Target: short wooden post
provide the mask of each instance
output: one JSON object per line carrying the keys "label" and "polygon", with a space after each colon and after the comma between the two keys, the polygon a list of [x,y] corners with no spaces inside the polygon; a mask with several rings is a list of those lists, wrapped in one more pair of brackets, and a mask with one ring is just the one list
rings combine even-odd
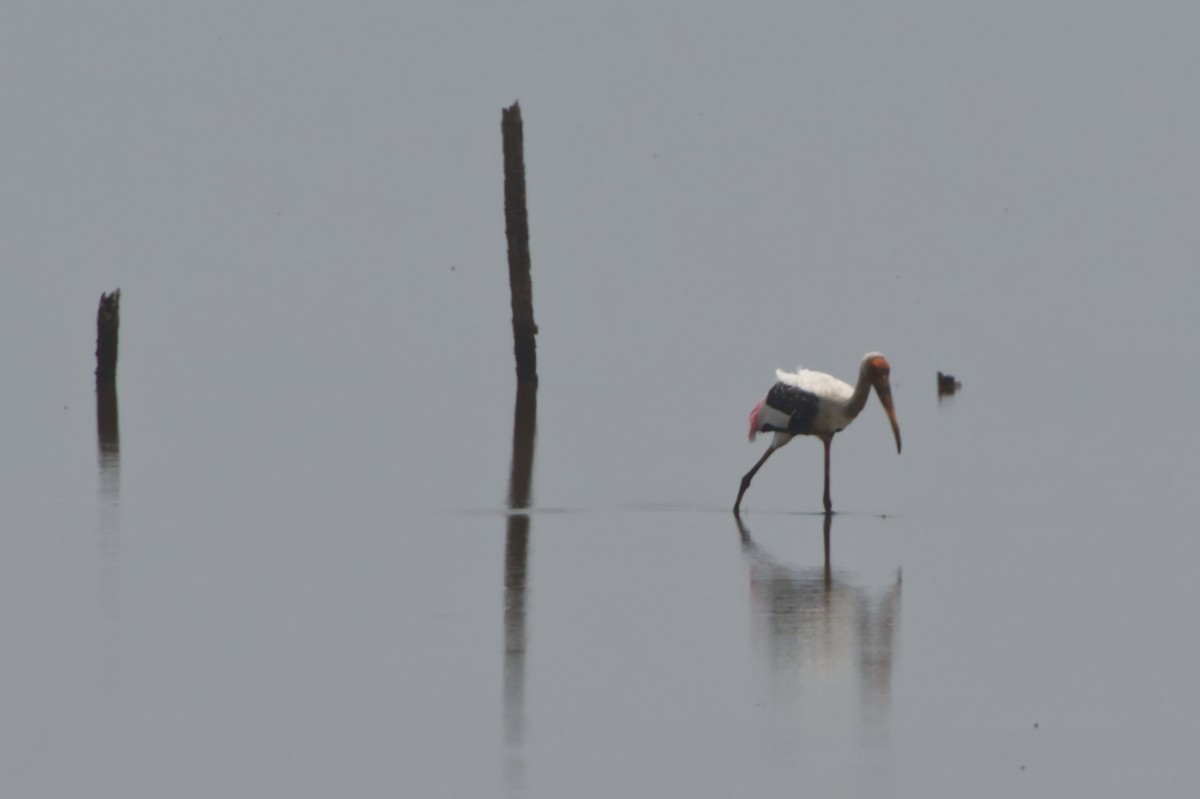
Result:
{"label": "short wooden post", "polygon": [[118,289],[109,294],[102,294],[99,304],[97,319],[97,346],[96,350],[97,366],[95,373],[97,385],[115,384],[118,355],[118,333],[120,321],[120,290]]}
{"label": "short wooden post", "polygon": [[533,316],[530,251],[523,152],[523,126],[518,102],[502,111],[502,131],[504,166],[505,214],[516,370],[519,384],[536,384],[538,380],[536,364],[536,344],[535,339],[538,329]]}

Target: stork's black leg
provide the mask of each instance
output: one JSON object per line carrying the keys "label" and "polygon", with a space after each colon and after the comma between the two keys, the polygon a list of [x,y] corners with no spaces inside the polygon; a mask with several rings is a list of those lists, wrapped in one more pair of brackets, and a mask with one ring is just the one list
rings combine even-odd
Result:
{"label": "stork's black leg", "polygon": [[825,511],[827,515],[832,513],[832,506],[830,494],[830,452],[832,435],[821,435],[824,446],[824,491],[823,500]]}
{"label": "stork's black leg", "polygon": [[742,479],[739,492],[733,510],[736,515],[739,511],[740,503],[744,494],[750,485],[752,478],[770,456],[775,450],[775,446],[770,446],[754,466],[746,473]]}

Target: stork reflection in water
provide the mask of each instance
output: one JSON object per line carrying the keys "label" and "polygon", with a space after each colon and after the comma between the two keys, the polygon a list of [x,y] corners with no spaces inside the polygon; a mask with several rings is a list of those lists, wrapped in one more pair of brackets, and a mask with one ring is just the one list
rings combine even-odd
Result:
{"label": "stork reflection in water", "polygon": [[[739,516],[735,518],[743,555],[749,568],[750,595],[756,633],[779,690],[789,697],[798,691],[812,702],[841,701],[837,685],[857,696],[872,732],[882,728],[888,716],[893,667],[900,617],[902,580],[900,570],[881,581],[853,579],[847,573],[832,569],[830,547],[832,515],[824,515],[824,564],[790,566],[757,543]],[[805,686],[823,686],[815,695],[804,691]],[[785,532],[788,541],[794,541],[793,530]]]}

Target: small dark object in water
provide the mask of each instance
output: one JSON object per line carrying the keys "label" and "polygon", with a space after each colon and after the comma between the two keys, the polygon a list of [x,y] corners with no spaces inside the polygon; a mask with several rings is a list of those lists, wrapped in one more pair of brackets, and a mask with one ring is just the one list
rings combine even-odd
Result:
{"label": "small dark object in water", "polygon": [[938,375],[938,396],[942,396],[955,394],[957,390],[961,389],[962,385],[953,375],[943,373],[939,370]]}

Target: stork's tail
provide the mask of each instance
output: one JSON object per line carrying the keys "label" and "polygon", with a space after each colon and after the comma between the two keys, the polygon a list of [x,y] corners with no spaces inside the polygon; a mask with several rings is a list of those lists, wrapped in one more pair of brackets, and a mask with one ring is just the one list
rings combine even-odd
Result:
{"label": "stork's tail", "polygon": [[753,443],[759,431],[759,416],[764,400],[756,405],[751,412],[749,418],[749,441]]}

